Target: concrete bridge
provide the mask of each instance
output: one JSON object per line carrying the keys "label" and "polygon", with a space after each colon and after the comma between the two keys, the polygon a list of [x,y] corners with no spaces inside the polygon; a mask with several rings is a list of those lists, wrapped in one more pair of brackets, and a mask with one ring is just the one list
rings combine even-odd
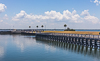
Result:
{"label": "concrete bridge", "polygon": [[[96,48],[100,48],[100,34],[99,36],[100,33],[98,32],[78,32],[80,31],[75,32],[67,31],[69,32],[59,31],[40,31],[34,30],[36,31],[10,31],[7,33],[12,34],[22,34],[35,35],[37,39],[38,38],[48,40],[55,41],[64,42],[74,44],[82,45],[91,47]],[[8,32],[3,32],[6,33]],[[2,31],[1,33],[3,33]]]}
{"label": "concrete bridge", "polygon": [[36,33],[36,38],[47,40],[56,41],[69,43],[81,45],[87,46],[95,48],[100,48],[100,35],[96,35],[84,34],[74,34],[68,33],[70,34],[66,33]]}
{"label": "concrete bridge", "polygon": [[86,46],[86,47],[82,45],[80,45],[69,43],[59,42],[46,40],[40,39],[42,40],[38,39],[37,40],[36,42],[40,44],[41,44],[41,42],[37,42],[40,41],[42,41],[42,45],[43,44],[51,46],[52,49],[52,47],[55,48],[61,48],[63,50],[70,51],[78,54],[87,55],[93,57],[100,58],[100,50],[99,50],[96,48],[94,49],[91,47]]}

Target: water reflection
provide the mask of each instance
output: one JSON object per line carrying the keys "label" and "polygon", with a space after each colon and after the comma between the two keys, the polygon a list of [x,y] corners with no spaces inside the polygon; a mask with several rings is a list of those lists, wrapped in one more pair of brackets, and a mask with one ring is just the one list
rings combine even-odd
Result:
{"label": "water reflection", "polygon": [[[84,59],[84,56],[86,56],[85,58],[87,61],[89,57],[94,57],[92,58],[94,59],[90,58],[90,60],[95,61],[97,60],[98,61],[100,60],[100,52],[99,50],[86,47],[83,46],[65,43],[52,41],[44,40],[35,39],[35,37],[34,36],[18,35],[0,35],[0,61],[26,61],[24,60],[31,61],[55,61],[54,60],[50,58],[54,58],[55,60],[56,61],[58,61],[62,59],[62,61],[65,60],[63,61],[70,59],[68,58],[73,58],[73,60],[72,61],[77,58],[78,59],[81,59],[76,57],[75,56],[77,55],[83,59]],[[71,54],[72,52],[72,56]],[[79,61],[81,60],[77,60]]]}
{"label": "water reflection", "polygon": [[10,38],[8,36],[4,37],[6,35],[0,35],[0,58],[2,58],[4,56],[5,52],[5,50],[7,46],[8,41],[6,41]]}
{"label": "water reflection", "polygon": [[[68,43],[59,42],[55,41],[51,41],[45,40],[36,39],[37,41],[35,42],[40,43],[41,40],[42,42],[42,43],[46,45],[47,46],[45,46],[48,51],[48,49],[50,50],[51,49],[52,51],[54,49],[55,51],[57,47],[58,48],[71,52],[72,52],[86,56],[98,58],[96,59],[100,59],[100,50],[96,49],[97,48],[93,49],[95,48],[85,47],[81,45],[77,45]],[[48,48],[51,46],[51,48],[50,49]],[[48,46],[49,46],[49,47],[48,47]]]}
{"label": "water reflection", "polygon": [[4,54],[4,47],[0,46],[0,56],[1,58]]}
{"label": "water reflection", "polygon": [[[3,56],[7,50],[7,48],[10,48],[13,46],[14,47],[16,48],[17,47],[19,48],[21,52],[24,52],[24,49],[29,46],[34,47],[32,46],[36,45],[36,41],[34,37],[33,36],[29,36],[23,35],[23,36],[19,34],[20,35],[0,35],[0,57],[4,57]],[[8,46],[9,46],[10,47],[8,47]],[[16,46],[16,47],[15,47],[15,46]]]}
{"label": "water reflection", "polygon": [[45,49],[48,51],[55,52],[56,50],[57,49],[53,46],[51,46],[47,44],[45,44]]}
{"label": "water reflection", "polygon": [[35,45],[36,45],[36,41],[34,37],[33,36],[29,36],[25,35],[27,36],[23,35],[24,36],[20,35],[13,35],[13,42],[17,47],[21,49],[21,52],[23,52],[25,48],[26,47],[31,46],[31,47]]}

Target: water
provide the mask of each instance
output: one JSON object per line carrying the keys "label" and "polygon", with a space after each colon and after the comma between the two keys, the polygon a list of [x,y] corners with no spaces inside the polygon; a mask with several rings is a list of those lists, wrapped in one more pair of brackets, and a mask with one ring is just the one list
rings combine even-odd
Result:
{"label": "water", "polygon": [[0,35],[0,61],[100,61],[100,50],[96,49],[94,49],[82,46],[71,44],[64,43],[60,42],[49,41],[45,40],[41,40],[37,39],[33,36],[22,35],[18,34],[20,35]]}

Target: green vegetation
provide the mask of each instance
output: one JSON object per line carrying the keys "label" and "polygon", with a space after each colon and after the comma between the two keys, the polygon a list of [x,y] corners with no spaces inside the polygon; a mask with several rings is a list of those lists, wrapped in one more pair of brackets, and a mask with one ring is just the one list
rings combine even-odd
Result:
{"label": "green vegetation", "polygon": [[31,26],[28,27],[31,28]]}
{"label": "green vegetation", "polygon": [[36,27],[38,28],[38,24]]}
{"label": "green vegetation", "polygon": [[76,31],[73,29],[68,28],[63,31]]}
{"label": "green vegetation", "polygon": [[42,25],[41,27],[43,28],[45,26]]}
{"label": "green vegetation", "polygon": [[67,25],[65,24],[64,23],[65,30],[63,31],[76,31],[74,29],[70,29],[69,26],[66,30]]}
{"label": "green vegetation", "polygon": [[67,25],[65,23],[64,26],[66,30]]}

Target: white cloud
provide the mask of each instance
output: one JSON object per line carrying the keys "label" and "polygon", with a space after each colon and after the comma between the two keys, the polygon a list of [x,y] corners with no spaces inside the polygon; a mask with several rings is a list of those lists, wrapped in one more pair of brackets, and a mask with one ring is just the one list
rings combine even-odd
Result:
{"label": "white cloud", "polygon": [[7,7],[6,8],[5,4],[0,3],[0,13],[4,12]]}
{"label": "white cloud", "polygon": [[72,22],[79,23],[83,22],[79,20],[80,18],[80,17],[76,12],[76,10],[72,11],[72,14],[70,11],[66,10],[64,11],[63,12],[63,16],[65,19],[66,20],[70,20]]}
{"label": "white cloud", "polygon": [[97,17],[93,16],[85,16],[84,19],[88,21],[90,21],[95,24],[99,22],[99,19]]}
{"label": "white cloud", "polygon": [[96,17],[91,15],[90,14],[88,11],[90,10],[86,10],[82,11],[82,13],[80,15],[76,13],[78,12],[75,10],[74,9],[71,13],[69,10],[64,10],[62,14],[60,12],[52,11],[54,10],[44,12],[45,15],[34,15],[30,14],[32,15],[26,13],[25,11],[21,10],[20,13],[16,14],[17,15],[13,17],[12,20],[17,21],[22,19],[26,19],[30,20],[39,21],[39,22],[43,20],[49,20],[60,21],[64,21],[62,20],[76,23],[81,23],[85,21],[83,20],[89,21],[93,23],[96,23],[100,20]]}
{"label": "white cloud", "polygon": [[7,17],[7,14],[5,14],[5,17]]}
{"label": "white cloud", "polygon": [[94,3],[98,3],[98,0],[95,0]]}
{"label": "white cloud", "polygon": [[16,16],[11,19],[17,21],[22,18],[23,18],[27,15],[25,11],[21,10],[20,13],[16,14]]}
{"label": "white cloud", "polygon": [[60,12],[52,11],[49,12],[50,11],[45,12],[45,14],[47,18],[44,19],[53,19],[62,20],[63,18],[63,16]]}
{"label": "white cloud", "polygon": [[99,5],[100,3],[100,1],[98,0],[96,0],[93,2],[97,4],[95,5]]}
{"label": "white cloud", "polygon": [[90,10],[85,10],[83,11],[82,11],[81,15],[84,16],[83,20],[89,21],[93,23],[94,24],[98,23],[99,21],[99,19],[97,17],[90,15],[88,11]]}
{"label": "white cloud", "polygon": [[0,22],[3,22],[3,20],[0,20]]}
{"label": "white cloud", "polygon": [[90,15],[88,11],[90,10],[85,10],[83,11],[82,11],[81,15],[84,16],[89,16]]}
{"label": "white cloud", "polygon": [[8,20],[8,15],[6,13],[3,18],[3,19]]}
{"label": "white cloud", "polygon": [[66,10],[62,12],[64,13],[63,14],[64,18],[68,20],[71,19],[71,15],[72,15],[70,11]]}
{"label": "white cloud", "polygon": [[[74,10],[71,14],[71,12],[67,10],[63,11],[63,14],[59,13],[61,12],[52,11],[54,10],[48,11],[44,13],[46,15],[30,15],[25,12],[26,11],[21,10],[20,13],[16,14],[16,16],[15,16],[11,19],[17,21],[21,19],[25,19],[38,20],[53,20],[62,21],[63,19],[68,20],[73,20],[71,21],[75,22],[77,21],[78,24],[78,21],[77,20],[81,17],[77,14],[76,15],[76,10]],[[74,21],[74,20],[75,20],[76,21]]]}
{"label": "white cloud", "polygon": [[76,10],[75,9],[72,13],[74,16],[76,14]]}

